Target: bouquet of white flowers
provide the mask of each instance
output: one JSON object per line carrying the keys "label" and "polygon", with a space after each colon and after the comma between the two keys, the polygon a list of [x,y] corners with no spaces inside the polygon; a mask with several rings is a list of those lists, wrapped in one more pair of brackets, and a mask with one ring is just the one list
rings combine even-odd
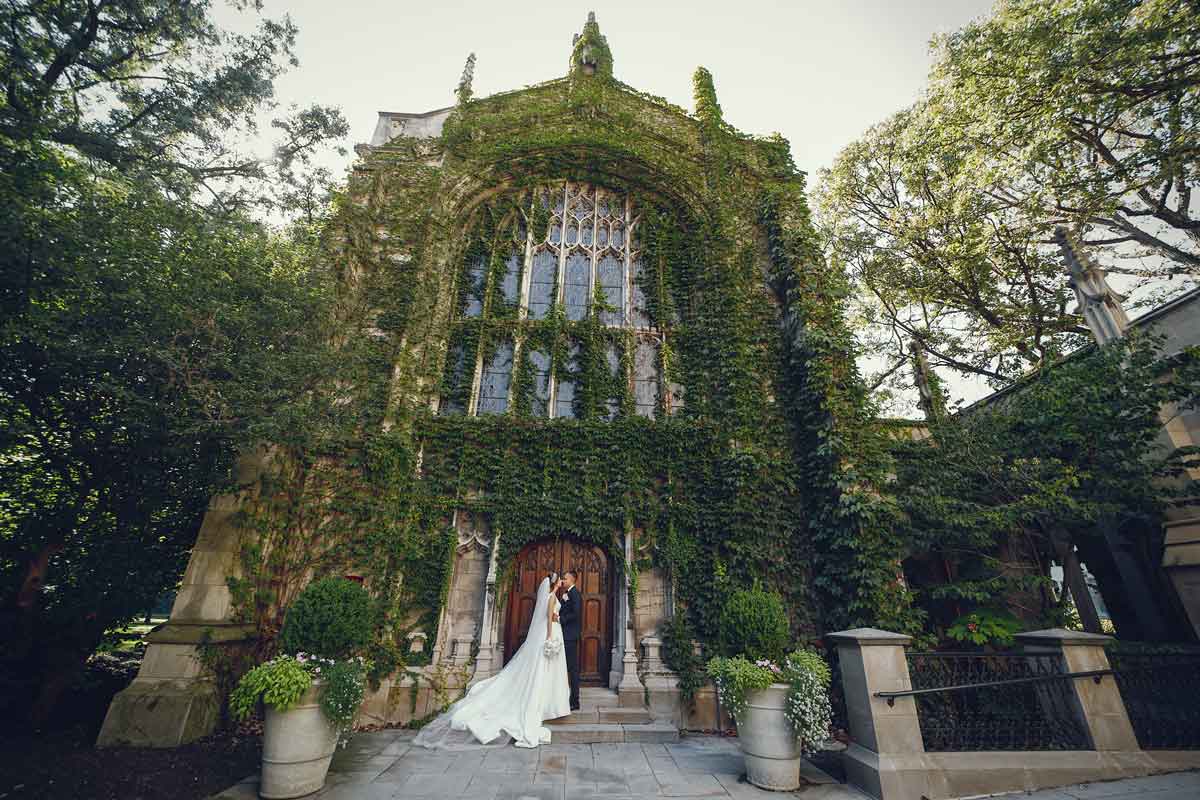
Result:
{"label": "bouquet of white flowers", "polygon": [[543,648],[543,652],[546,658],[552,658],[558,655],[562,648],[562,641],[556,638],[550,638],[545,641]]}

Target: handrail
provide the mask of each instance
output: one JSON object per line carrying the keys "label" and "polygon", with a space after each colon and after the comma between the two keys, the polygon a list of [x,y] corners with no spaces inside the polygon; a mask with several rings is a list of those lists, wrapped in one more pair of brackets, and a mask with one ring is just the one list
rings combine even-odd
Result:
{"label": "handrail", "polygon": [[1064,673],[1057,673],[972,684],[965,684],[942,687],[891,692],[875,692],[873,696],[885,699],[890,707],[894,706],[894,702],[897,697],[911,696],[944,692],[1045,681],[1081,678],[1092,678],[1095,683],[1100,684],[1102,676],[1115,674],[1115,669],[1106,669]]}

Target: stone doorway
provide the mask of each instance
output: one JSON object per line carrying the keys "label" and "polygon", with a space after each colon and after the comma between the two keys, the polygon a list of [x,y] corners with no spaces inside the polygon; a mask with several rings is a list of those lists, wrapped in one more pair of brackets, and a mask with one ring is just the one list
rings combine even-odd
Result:
{"label": "stone doorway", "polygon": [[525,546],[518,554],[513,582],[509,592],[505,622],[504,650],[506,663],[525,640],[532,614],[538,586],[545,575],[552,571],[561,573],[572,568],[579,573],[577,584],[581,595],[582,609],[580,648],[580,682],[584,685],[607,686],[609,679],[612,639],[612,591],[614,576],[609,557],[602,548],[573,539],[562,538],[536,542]]}

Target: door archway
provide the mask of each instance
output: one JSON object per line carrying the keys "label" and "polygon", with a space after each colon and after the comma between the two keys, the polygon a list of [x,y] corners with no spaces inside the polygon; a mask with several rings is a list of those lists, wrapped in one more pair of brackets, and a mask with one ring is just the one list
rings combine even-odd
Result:
{"label": "door archway", "polygon": [[580,683],[586,685],[608,685],[612,640],[612,599],[613,573],[609,558],[602,548],[573,539],[561,538],[536,542],[525,546],[518,554],[505,617],[505,663],[509,660],[525,640],[531,619],[538,586],[544,576],[551,572],[577,571],[582,608],[580,646]]}

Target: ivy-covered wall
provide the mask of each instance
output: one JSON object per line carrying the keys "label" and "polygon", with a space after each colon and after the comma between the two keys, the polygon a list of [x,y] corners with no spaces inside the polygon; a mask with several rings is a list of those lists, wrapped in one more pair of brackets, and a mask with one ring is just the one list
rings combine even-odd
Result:
{"label": "ivy-covered wall", "polygon": [[[256,506],[247,509],[242,578],[232,581],[243,611],[269,638],[290,598],[313,575],[341,571],[362,574],[385,608],[382,647],[420,626],[433,641],[456,544],[450,518],[457,508],[484,515],[500,538],[499,566],[505,571],[525,543],[566,535],[599,544],[624,563],[623,536],[636,534],[633,574],[654,566],[672,582],[679,624],[671,626],[675,639],[713,642],[718,611],[728,591],[761,580],[783,593],[798,636],[859,624],[905,628],[908,604],[900,581],[888,505],[873,489],[886,475],[882,445],[874,438],[843,312],[846,281],[820,259],[809,218],[803,173],[794,166],[785,139],[746,136],[725,123],[709,72],[695,72],[695,114],[617,82],[606,43],[591,20],[573,50],[569,76],[508,94],[473,100],[467,75],[440,138],[400,138],[365,153],[326,237],[328,257],[342,275],[343,378],[320,390],[337,395],[327,418],[298,422],[296,441],[279,443],[291,456]],[[587,317],[571,322],[558,306],[540,320],[525,319],[500,293],[516,225],[543,231],[547,219],[533,193],[565,180],[591,183],[630,196],[641,211],[642,289],[652,323],[669,332],[658,352],[666,381],[679,386],[683,403],[648,419],[633,412],[631,330],[602,325],[603,297],[597,297]],[[502,416],[439,415],[440,405],[469,406],[470,366],[502,341],[522,343],[512,373],[512,398]],[[532,348],[551,353],[551,370],[567,370],[569,342],[577,345],[575,419],[541,419],[530,399]],[[605,357],[610,347],[620,355],[615,378]],[[470,271],[482,262],[489,276],[481,285]],[[482,305],[478,317],[461,318],[470,301]],[[685,648],[667,646],[678,669]]]}

